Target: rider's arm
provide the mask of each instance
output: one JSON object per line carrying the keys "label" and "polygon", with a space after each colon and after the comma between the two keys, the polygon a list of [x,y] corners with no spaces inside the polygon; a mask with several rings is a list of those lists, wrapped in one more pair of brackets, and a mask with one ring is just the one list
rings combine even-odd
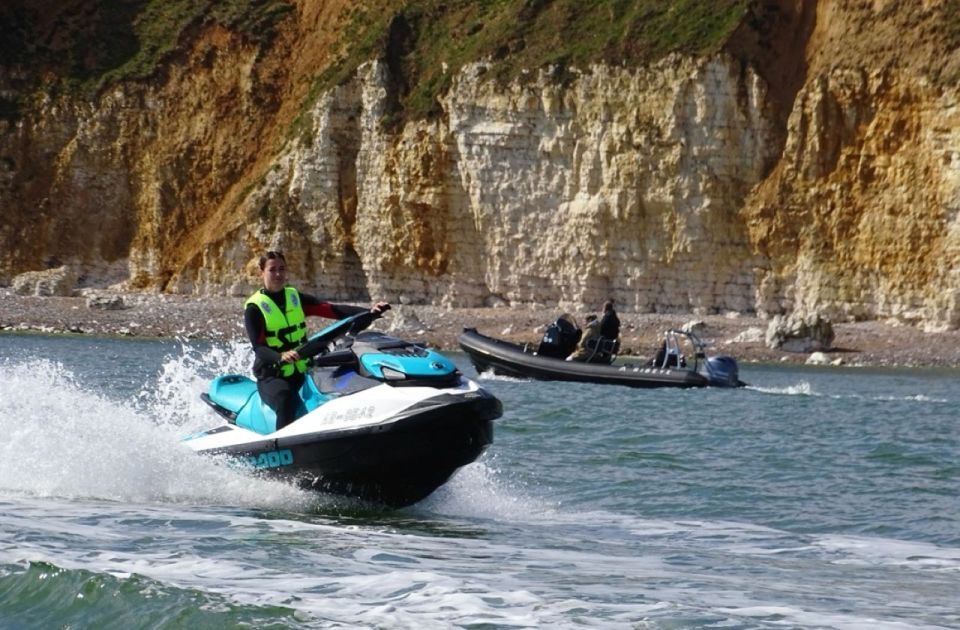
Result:
{"label": "rider's arm", "polygon": [[311,316],[323,317],[329,319],[342,319],[360,313],[369,311],[371,309],[350,305],[329,303],[309,294],[301,293],[300,295],[305,314]]}
{"label": "rider's arm", "polygon": [[256,305],[252,304],[246,307],[244,313],[244,322],[246,331],[254,351],[256,357],[261,362],[268,365],[278,363],[281,359],[281,354],[266,344],[266,327],[262,312]]}

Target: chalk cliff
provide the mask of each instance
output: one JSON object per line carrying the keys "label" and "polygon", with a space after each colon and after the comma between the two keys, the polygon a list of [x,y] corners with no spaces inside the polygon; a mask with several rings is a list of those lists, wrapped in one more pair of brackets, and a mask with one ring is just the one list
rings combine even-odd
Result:
{"label": "chalk cliff", "polygon": [[112,85],[93,98],[45,92],[27,79],[26,64],[0,64],[0,102],[29,101],[13,115],[0,116],[0,284],[26,272],[71,264],[86,285],[121,283],[127,288],[207,295],[243,295],[255,286],[254,263],[262,248],[284,248],[294,275],[304,287],[337,299],[377,298],[462,306],[533,303],[562,308],[594,307],[609,295],[627,310],[674,312],[820,313],[835,320],[893,318],[935,329],[960,327],[960,52],[960,1],[894,2],[787,1],[755,3],[721,49],[707,56],[675,52],[639,66],[598,62],[568,69],[532,68],[506,81],[492,79],[494,59],[476,59],[456,69],[438,100],[437,114],[385,124],[394,113],[398,77],[389,57],[370,59],[336,87],[313,93],[309,79],[336,60],[347,4],[301,0],[268,44],[216,23],[200,23],[183,37],[157,74]]}

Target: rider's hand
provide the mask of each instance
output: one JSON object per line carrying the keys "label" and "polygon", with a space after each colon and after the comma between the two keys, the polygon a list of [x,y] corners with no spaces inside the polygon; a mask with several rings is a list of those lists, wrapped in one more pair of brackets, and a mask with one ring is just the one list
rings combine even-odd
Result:
{"label": "rider's hand", "polygon": [[370,312],[374,314],[381,314],[391,308],[391,305],[387,302],[379,302],[370,308]]}
{"label": "rider's hand", "polygon": [[300,354],[295,350],[289,350],[281,353],[281,362],[288,363],[292,363],[300,360]]}

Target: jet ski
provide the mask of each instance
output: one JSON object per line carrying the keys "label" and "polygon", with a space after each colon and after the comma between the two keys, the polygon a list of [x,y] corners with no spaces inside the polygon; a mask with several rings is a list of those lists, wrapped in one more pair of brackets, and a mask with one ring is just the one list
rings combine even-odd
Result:
{"label": "jet ski", "polygon": [[502,415],[502,403],[475,382],[465,377],[448,358],[427,347],[374,331],[363,331],[378,315],[363,313],[338,321],[310,337],[298,351],[311,362],[301,393],[301,414],[297,420],[276,431],[276,413],[260,400],[256,382],[244,375],[228,374],[215,378],[201,398],[223,418],[221,425],[183,438],[187,446],[202,455],[220,456],[264,476],[292,480],[303,488],[350,496],[398,508],[421,501],[444,483],[461,467],[475,461],[493,441],[493,421]]}

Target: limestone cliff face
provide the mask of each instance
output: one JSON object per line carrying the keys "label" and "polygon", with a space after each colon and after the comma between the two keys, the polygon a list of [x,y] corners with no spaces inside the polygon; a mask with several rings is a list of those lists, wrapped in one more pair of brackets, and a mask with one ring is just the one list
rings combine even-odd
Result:
{"label": "limestone cliff face", "polygon": [[753,311],[756,266],[738,210],[748,192],[774,163],[778,146],[761,79],[729,58],[700,61],[672,57],[641,73],[594,67],[563,88],[541,75],[503,89],[483,80],[484,66],[478,63],[462,72],[445,98],[443,122],[410,124],[397,136],[383,134],[381,124],[388,81],[384,64],[365,65],[354,82],[321,100],[311,113],[314,124],[308,140],[291,144],[252,198],[283,213],[265,233],[263,221],[241,227],[229,240],[256,240],[302,253],[297,271],[322,287],[366,286],[372,294],[465,305],[492,303],[597,304],[610,295],[630,309],[655,310]]}
{"label": "limestone cliff face", "polygon": [[837,70],[821,77],[803,91],[790,118],[788,142],[778,171],[758,189],[742,212],[749,222],[751,239],[770,264],[758,291],[758,304],[766,310],[818,309],[837,318],[895,317],[907,321],[922,321],[931,326],[958,326],[958,290],[960,286],[960,225],[957,214],[960,207],[960,118],[956,109],[957,90],[943,92],[911,77],[890,71]]}
{"label": "limestone cliff face", "polygon": [[278,43],[267,52],[220,28],[197,33],[181,63],[171,65],[161,81],[119,87],[90,106],[62,99],[39,105],[34,114],[0,130],[0,204],[4,209],[0,277],[65,263],[77,265],[89,283],[122,281],[131,287],[201,294],[242,294],[255,287],[254,262],[262,248],[283,248],[301,285],[337,300],[380,298],[459,305],[526,303],[577,309],[613,297],[628,311],[822,313],[834,318],[897,318],[933,328],[960,327],[960,148],[957,50],[943,47],[943,26],[957,2],[894,3],[784,2],[769,23],[745,27],[725,51],[705,59],[673,55],[640,70],[599,65],[577,70],[565,83],[537,70],[504,86],[489,80],[486,62],[471,63],[454,76],[437,119],[385,127],[394,80],[386,64],[371,60],[348,82],[309,102],[303,78],[322,68],[339,7],[303,2]]}
{"label": "limestone cliff face", "polygon": [[899,8],[895,3],[877,2],[858,12],[841,2],[817,2],[817,25],[807,43],[806,57],[809,64],[806,81],[794,102],[787,126],[787,144],[775,171],[757,187],[740,210],[749,228],[751,244],[767,263],[756,291],[759,312],[818,311],[837,319],[896,318],[934,330],[959,326],[958,293],[960,289],[960,223],[960,118],[957,81],[960,58],[955,45],[944,44],[943,26],[956,20],[957,2],[930,1]]}

